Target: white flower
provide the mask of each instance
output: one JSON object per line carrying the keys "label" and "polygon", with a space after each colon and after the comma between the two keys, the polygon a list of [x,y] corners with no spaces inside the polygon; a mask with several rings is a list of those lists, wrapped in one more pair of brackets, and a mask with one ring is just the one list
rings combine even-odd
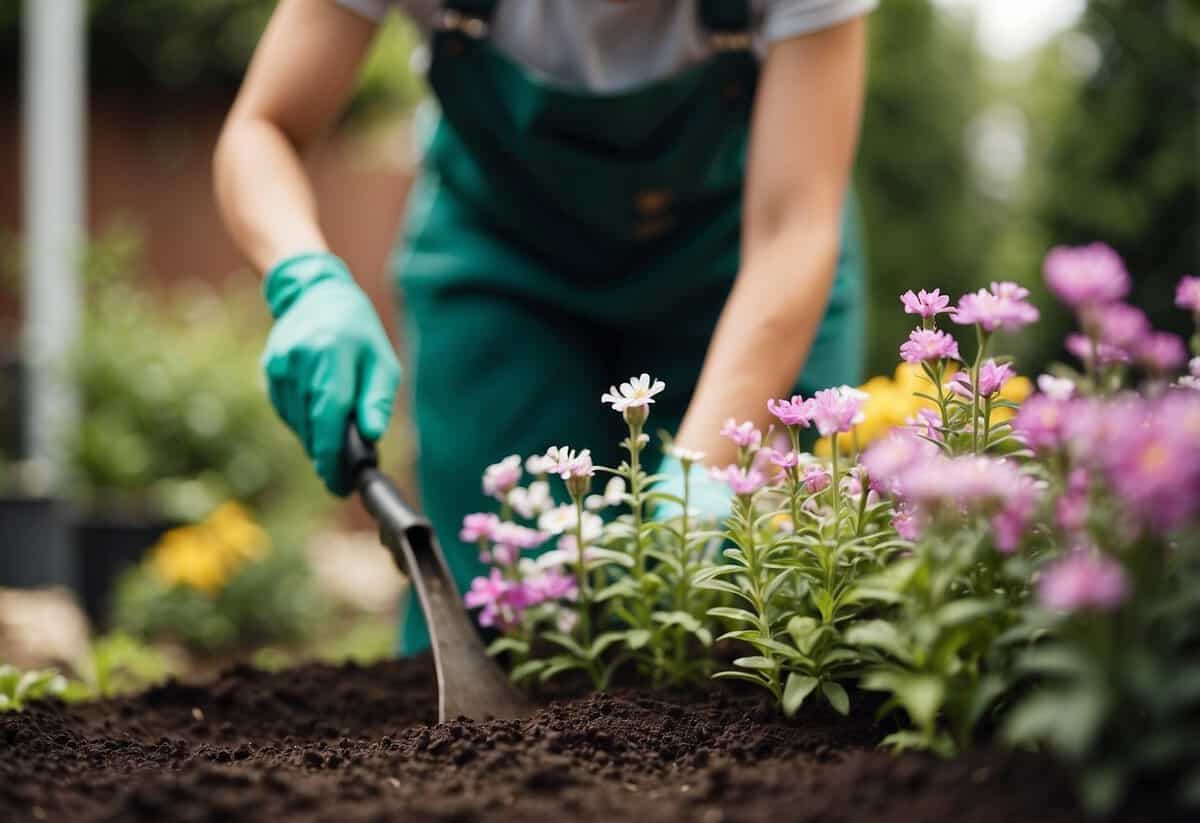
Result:
{"label": "white flower", "polygon": [[1042,374],[1037,379],[1037,384],[1041,392],[1052,399],[1062,401],[1072,398],[1075,391],[1075,385],[1071,380],[1064,378],[1057,378],[1048,374]]}
{"label": "white flower", "polygon": [[1179,378],[1178,383],[1180,387],[1200,392],[1200,377],[1188,375]]}
{"label": "white flower", "polygon": [[654,402],[653,397],[665,389],[665,383],[660,380],[652,380],[646,372],[638,377],[634,377],[619,386],[611,386],[608,392],[602,395],[601,402],[610,404],[615,412],[624,412],[630,408],[646,407]]}
{"label": "white flower", "polygon": [[593,511],[621,504],[625,491],[625,481],[620,477],[614,476],[607,483],[602,495],[590,495],[584,503],[587,508]]}
{"label": "white flower", "polygon": [[685,463],[702,463],[706,456],[704,452],[684,448],[672,444],[667,450],[668,454]]}
{"label": "white flower", "polygon": [[[576,510],[574,506],[569,504],[564,504],[551,509],[542,514],[538,519],[538,530],[554,535],[569,533],[573,534],[577,523]],[[583,521],[584,539],[589,542],[600,537],[603,530],[603,520],[599,516],[585,511]]]}
{"label": "white flower", "polygon": [[527,520],[532,519],[554,507],[551,495],[549,482],[538,480],[530,483],[528,487],[515,487],[508,494],[508,503],[519,516]]}
{"label": "white flower", "polygon": [[553,469],[555,461],[544,455],[536,454],[528,457],[525,463],[525,467],[526,471],[535,476],[543,476],[551,472]]}

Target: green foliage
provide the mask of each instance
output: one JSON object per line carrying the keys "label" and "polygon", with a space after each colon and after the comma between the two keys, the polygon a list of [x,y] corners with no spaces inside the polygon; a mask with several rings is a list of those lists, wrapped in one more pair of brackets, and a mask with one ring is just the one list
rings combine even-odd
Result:
{"label": "green foliage", "polygon": [[[1200,167],[1195,150],[1200,141],[1200,88],[1194,80],[1200,75],[1200,6],[1192,0],[1091,0],[1076,33],[1050,46],[1043,63],[1060,65],[1082,46],[1095,51],[1096,67],[1075,80],[1068,95],[1048,115],[1044,153],[1032,178],[1037,222],[1057,241],[1076,245],[1102,236],[1123,255],[1136,282],[1131,299],[1146,310],[1155,325],[1178,332],[1185,331],[1184,318],[1172,308],[1173,284],[1182,275],[1200,271],[1200,206]],[[1038,363],[1058,356],[1058,345],[1070,319],[1064,312],[1050,314],[1039,335],[1041,350],[1033,353]]]}
{"label": "green foliage", "polygon": [[67,680],[54,669],[22,671],[9,664],[0,664],[0,712],[21,710],[28,701],[61,695],[67,688]]}
{"label": "green foliage", "polygon": [[246,343],[264,337],[268,318],[252,282],[231,282],[219,294],[204,287],[171,296],[154,295],[136,285],[134,275],[138,241],[128,229],[118,229],[93,247],[89,255],[88,296],[83,335],[73,360],[82,402],[81,422],[68,441],[75,494],[85,507],[139,513],[183,521],[198,520],[226,499],[238,499],[299,531],[328,504],[325,495],[292,436],[278,422],[262,386],[256,346]]}
{"label": "green foliage", "polygon": [[[169,96],[173,101],[179,95],[229,97],[238,87],[258,41],[276,4],[275,0],[90,0],[88,7],[88,57],[89,83],[94,92]],[[418,34],[405,18],[395,17],[383,25],[363,72],[351,106],[351,115],[408,111],[423,94],[422,80],[412,72],[408,59]],[[7,3],[0,11],[0,65],[17,65],[20,59],[21,3]],[[17,77],[18,72],[4,73],[5,80]]]}
{"label": "green foliage", "polygon": [[164,656],[153,647],[122,631],[116,631],[95,639],[89,652],[88,665],[82,680],[84,691],[73,696],[78,699],[84,696],[91,698],[99,697],[106,698],[138,691],[146,687],[160,683],[170,674],[170,665]]}
{"label": "green foliage", "polygon": [[213,594],[184,584],[168,585],[147,563],[124,574],[116,589],[114,625],[140,640],[177,642],[198,655],[229,655],[265,645],[292,645],[311,637],[327,615],[329,605],[313,588],[307,564],[299,550],[277,546],[260,558],[246,564]]}

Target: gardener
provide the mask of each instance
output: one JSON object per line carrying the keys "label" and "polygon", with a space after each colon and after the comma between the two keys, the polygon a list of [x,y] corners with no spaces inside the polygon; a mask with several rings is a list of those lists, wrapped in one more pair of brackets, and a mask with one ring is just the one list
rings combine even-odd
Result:
{"label": "gardener", "polygon": [[[646,370],[670,387],[655,400],[652,426],[678,432],[678,445],[706,452],[711,466],[731,462],[734,447],[717,434],[727,416],[765,424],[767,398],[860,380],[864,275],[849,182],[859,125],[864,80],[865,14],[876,0],[404,0],[282,0],[273,15],[224,130],[216,155],[216,186],[225,219],[239,246],[265,275],[265,296],[276,321],[263,356],[271,400],[304,444],[325,484],[336,494],[349,491],[338,467],[344,427],[353,418],[370,439],[384,434],[402,372],[379,319],[343,262],[329,252],[301,159],[345,104],[377,26],[391,5],[402,6],[429,35],[429,80],[441,110],[422,133],[423,169],[412,193],[396,271],[405,311],[424,509],[449,545],[465,513],[479,507],[479,470],[509,453],[538,453],[551,443],[592,447],[600,460],[615,460],[623,422],[597,401],[605,386]],[[448,552],[459,586],[482,570],[473,548]],[[411,602],[401,647],[411,653],[429,642]],[[682,469],[669,457],[661,468],[677,485]]]}

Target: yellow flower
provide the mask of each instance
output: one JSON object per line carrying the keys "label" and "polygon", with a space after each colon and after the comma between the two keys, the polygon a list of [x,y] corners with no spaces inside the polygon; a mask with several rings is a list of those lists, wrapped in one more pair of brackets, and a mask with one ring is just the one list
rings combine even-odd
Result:
{"label": "yellow flower", "polygon": [[[851,436],[839,438],[839,451],[847,454],[854,450],[862,448],[896,428],[903,425],[922,408],[934,408],[936,404],[916,396],[917,392],[932,394],[933,387],[919,366],[903,363],[896,368],[893,378],[882,376],[872,377],[858,389],[867,393],[868,398],[863,407],[864,421],[855,428]],[[828,458],[831,454],[830,438],[822,438],[815,444],[814,453],[819,456]]]}
{"label": "yellow flower", "polygon": [[152,551],[150,558],[150,566],[160,578],[171,585],[183,585],[211,594],[219,590],[228,579],[229,569],[218,547],[205,537],[203,529],[195,526],[173,529],[166,533]]}
{"label": "yellow flower", "polygon": [[243,507],[231,502],[220,506],[202,523],[168,531],[150,553],[149,566],[167,584],[187,586],[212,594],[220,590],[245,563],[261,556],[270,549],[270,540],[266,531],[254,521]]}

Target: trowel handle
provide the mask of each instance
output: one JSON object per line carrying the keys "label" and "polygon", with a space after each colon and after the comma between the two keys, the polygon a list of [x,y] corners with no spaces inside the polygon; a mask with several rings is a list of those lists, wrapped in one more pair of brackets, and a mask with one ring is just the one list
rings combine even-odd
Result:
{"label": "trowel handle", "polygon": [[389,477],[378,470],[378,458],[375,444],[363,437],[356,423],[351,421],[347,428],[342,456],[344,471],[349,475],[359,492],[364,505],[382,529],[396,535],[410,536],[412,530],[419,530],[427,534],[431,532],[430,522],[414,512]]}

